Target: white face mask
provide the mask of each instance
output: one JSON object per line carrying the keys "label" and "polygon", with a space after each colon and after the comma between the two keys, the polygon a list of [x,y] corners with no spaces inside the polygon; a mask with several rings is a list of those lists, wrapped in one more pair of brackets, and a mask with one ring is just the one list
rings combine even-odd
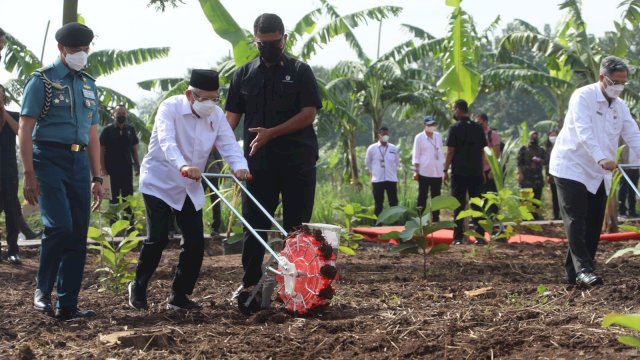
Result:
{"label": "white face mask", "polygon": [[549,136],[549,140],[551,144],[554,144],[556,140],[557,136]]}
{"label": "white face mask", "polygon": [[389,140],[389,135],[384,135],[380,137],[380,140],[383,142],[388,142]]}
{"label": "white face mask", "polygon": [[79,51],[73,54],[66,53],[65,60],[68,66],[73,70],[78,71],[85,67],[87,63],[88,53],[83,51]]}
{"label": "white face mask", "polygon": [[207,117],[214,112],[216,105],[214,101],[210,100],[206,100],[201,102],[199,101],[194,101],[193,105],[192,105],[194,110],[199,116],[203,117]]}
{"label": "white face mask", "polygon": [[436,127],[434,126],[427,126],[426,125],[425,130],[428,133],[432,133],[434,132]]}
{"label": "white face mask", "polygon": [[624,90],[625,86],[624,84],[613,84],[613,81],[609,79],[609,78],[605,76],[605,84],[606,86],[604,90],[606,94],[609,98],[617,98],[621,93]]}

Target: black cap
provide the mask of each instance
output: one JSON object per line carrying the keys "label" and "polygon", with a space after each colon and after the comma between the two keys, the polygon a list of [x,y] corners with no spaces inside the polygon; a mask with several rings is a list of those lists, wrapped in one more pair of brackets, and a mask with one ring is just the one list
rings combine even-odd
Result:
{"label": "black cap", "polygon": [[205,91],[213,91],[219,89],[219,83],[218,74],[215,70],[201,69],[193,69],[190,78],[189,85],[195,88]]}
{"label": "black cap", "polygon": [[424,121],[424,125],[428,126],[435,125],[436,123],[435,119],[431,116],[425,116]]}
{"label": "black cap", "polygon": [[58,43],[68,47],[74,47],[89,46],[94,37],[93,31],[88,27],[82,24],[75,22],[67,23],[56,32],[55,37]]}

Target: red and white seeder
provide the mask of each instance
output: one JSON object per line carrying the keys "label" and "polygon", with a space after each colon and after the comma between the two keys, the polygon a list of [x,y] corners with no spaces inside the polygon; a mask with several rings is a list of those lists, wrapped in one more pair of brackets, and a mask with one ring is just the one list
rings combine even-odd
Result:
{"label": "red and white seeder", "polygon": [[[274,289],[288,312],[298,315],[308,314],[314,310],[329,305],[334,293],[333,282],[337,279],[336,256],[332,244],[337,248],[337,243],[339,239],[340,228],[332,225],[316,224],[304,225],[292,233],[287,233],[253,196],[242,183],[234,175],[206,173],[202,176],[205,182],[220,199],[234,214],[271,255],[269,260],[264,265],[261,279],[251,292],[236,291],[239,310],[246,315],[259,310],[270,308],[271,299]],[[259,233],[265,234],[273,230],[254,229],[242,215],[229,201],[225,199],[209,178],[220,178],[231,179],[245,194],[271,221],[284,240],[284,248],[278,253],[271,248],[268,243]]]}

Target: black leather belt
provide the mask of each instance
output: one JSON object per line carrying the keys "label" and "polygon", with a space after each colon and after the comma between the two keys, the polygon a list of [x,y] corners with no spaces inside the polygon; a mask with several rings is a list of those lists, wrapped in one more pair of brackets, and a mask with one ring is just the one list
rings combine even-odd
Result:
{"label": "black leather belt", "polygon": [[87,146],[88,145],[72,144],[67,144],[49,141],[45,141],[35,140],[37,141],[33,141],[38,145],[41,145],[49,147],[58,148],[75,152],[85,151]]}

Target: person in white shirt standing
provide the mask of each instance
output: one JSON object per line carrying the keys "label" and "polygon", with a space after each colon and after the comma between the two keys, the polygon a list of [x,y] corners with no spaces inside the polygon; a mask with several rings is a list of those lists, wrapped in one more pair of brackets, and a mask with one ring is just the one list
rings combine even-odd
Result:
{"label": "person in white shirt standing", "polygon": [[168,242],[169,221],[174,215],[183,235],[179,260],[173,282],[171,295],[168,300],[167,309],[197,310],[201,306],[188,298],[193,292],[201,267],[204,249],[202,209],[205,201],[205,195],[200,180],[209,155],[215,146],[224,160],[229,163],[237,179],[245,180],[250,176],[247,163],[221,108],[217,104],[219,100],[219,88],[218,73],[211,70],[193,69],[186,94],[169,97],[159,107],[155,120],[148,151],[141,164],[139,187],[144,199],[146,210],[148,236],[141,250],[134,280],[129,285],[129,306],[139,310],[148,309],[146,291],[150,279],[157,267],[164,249]]}
{"label": "person in white shirt standing", "polygon": [[559,133],[550,157],[549,172],[554,178],[558,194],[560,209],[569,246],[565,267],[568,283],[586,287],[591,287],[604,284],[602,278],[596,275],[594,262],[605,212],[606,197],[611,187],[612,172],[616,166],[615,159],[619,140],[621,135],[632,151],[640,153],[640,131],[624,101],[618,98],[627,83],[629,68],[623,60],[612,55],[602,60],[598,82],[579,88],[572,94],[563,127]]}
{"label": "person in white shirt standing", "polygon": [[383,126],[378,131],[378,136],[379,142],[373,144],[368,147],[366,154],[365,164],[372,182],[372,190],[375,204],[375,208],[374,212],[376,216],[382,212],[384,200],[384,194],[386,190],[388,201],[390,206],[395,206],[398,204],[397,189],[397,173],[400,160],[398,148],[389,142],[389,129]]}
{"label": "person in white shirt standing", "polygon": [[[424,119],[424,130],[415,136],[413,145],[412,160],[415,170],[413,179],[418,181],[419,187],[417,203],[417,207],[426,210],[426,202],[430,191],[432,198],[441,195],[441,189],[444,172],[444,164],[445,158],[442,137],[440,133],[436,131],[436,122],[432,116],[426,116]],[[439,211],[432,212],[432,219],[435,223],[439,221]]]}

